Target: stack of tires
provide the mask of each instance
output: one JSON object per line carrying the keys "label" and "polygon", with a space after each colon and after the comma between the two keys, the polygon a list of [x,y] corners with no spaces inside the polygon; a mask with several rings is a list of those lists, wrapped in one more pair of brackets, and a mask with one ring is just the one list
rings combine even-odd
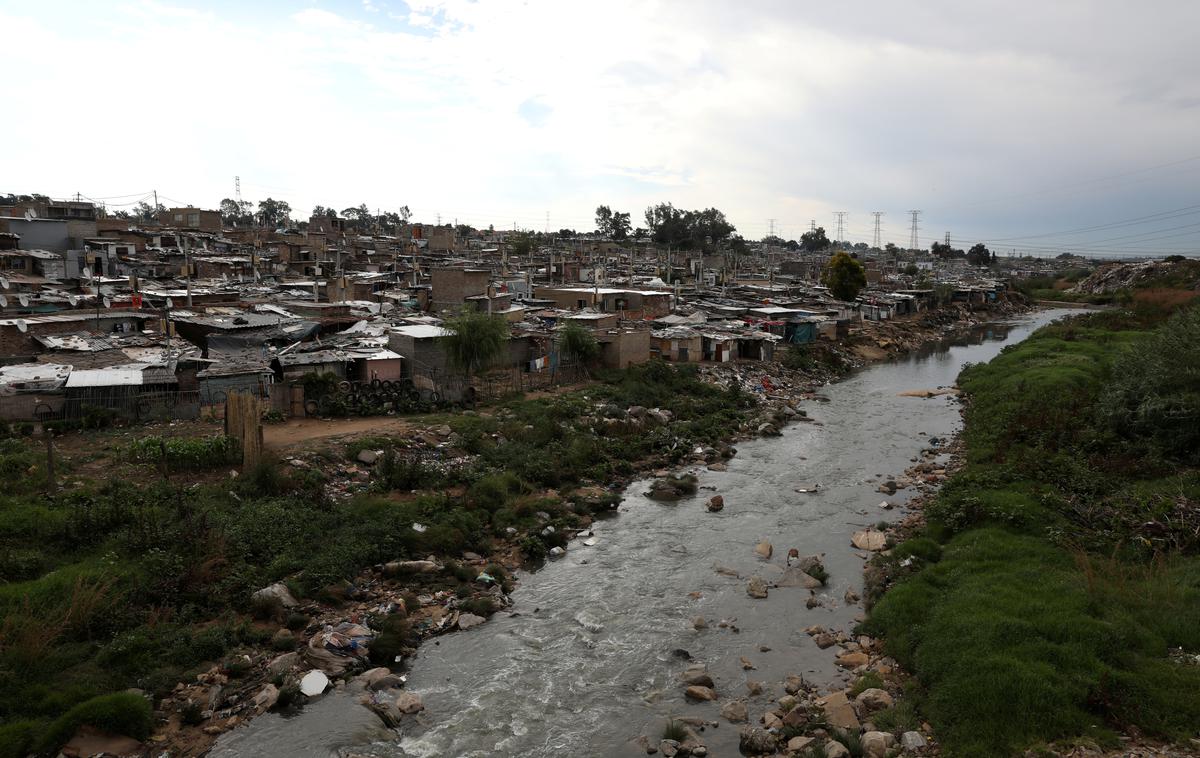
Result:
{"label": "stack of tires", "polygon": [[395,381],[374,379],[368,382],[340,381],[336,391],[304,402],[307,415],[336,416],[367,416],[384,414],[389,412],[406,413],[429,412],[443,406],[442,397],[437,391],[416,388],[410,380],[404,379]]}

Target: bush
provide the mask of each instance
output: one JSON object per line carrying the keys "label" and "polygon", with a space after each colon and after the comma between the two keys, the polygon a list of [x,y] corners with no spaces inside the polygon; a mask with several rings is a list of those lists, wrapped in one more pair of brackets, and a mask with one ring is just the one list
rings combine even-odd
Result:
{"label": "bush", "polygon": [[29,721],[16,721],[0,725],[0,758],[25,758],[29,753],[36,734],[42,726],[39,722]]}
{"label": "bush", "polygon": [[72,708],[53,722],[37,739],[35,749],[38,753],[53,753],[72,737],[81,725],[88,725],[107,732],[129,736],[139,740],[146,740],[154,726],[153,711],[148,701],[140,695],[129,693],[117,693],[93,698]]}
{"label": "bush", "polygon": [[688,732],[686,726],[682,723],[670,718],[664,727],[662,739],[667,740],[673,740],[679,742],[685,741],[688,737]]}
{"label": "bush", "polygon": [[392,614],[384,618],[379,625],[379,633],[369,645],[370,660],[375,664],[381,666],[393,666],[406,649],[412,646],[416,641],[412,631],[411,623],[404,617],[397,614]]}
{"label": "bush", "polygon": [[237,460],[238,446],[235,440],[224,436],[204,437],[182,437],[164,438],[156,436],[147,436],[130,443],[127,449],[128,458],[134,462],[159,464],[165,459],[170,470],[177,471],[199,471],[227,465]]}

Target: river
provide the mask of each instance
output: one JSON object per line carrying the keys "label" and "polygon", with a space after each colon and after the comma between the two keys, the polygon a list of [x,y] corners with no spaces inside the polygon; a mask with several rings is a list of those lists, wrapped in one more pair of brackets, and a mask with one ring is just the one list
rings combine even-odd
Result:
{"label": "river", "polygon": [[[697,471],[702,490],[697,497],[666,505],[643,497],[647,482],[632,483],[616,517],[596,523],[594,547],[572,542],[566,557],[520,579],[511,613],[499,613],[483,626],[425,642],[412,664],[407,687],[422,696],[427,710],[399,733],[381,729],[376,718],[346,694],[330,693],[291,719],[271,713],[221,738],[211,755],[221,758],[260,756],[374,756],[390,758],[469,756],[644,756],[630,741],[643,733],[657,744],[666,720],[676,714],[717,720],[720,702],[747,695],[746,680],[764,681],[776,698],[783,677],[794,672],[821,686],[846,681],[833,664],[832,650],[820,651],[803,630],[812,624],[849,631],[863,611],[842,601],[847,588],[860,591],[864,559],[848,544],[851,533],[864,526],[901,517],[903,510],[880,510],[881,500],[903,503],[907,490],[888,498],[875,490],[884,477],[901,474],[932,436],[951,436],[960,423],[957,402],[949,397],[901,397],[898,392],[952,385],[964,362],[983,362],[1068,310],[1050,310],[981,328],[969,335],[890,363],[875,365],[823,390],[829,401],[806,404],[813,422],[790,425],[780,437],[742,441],[726,472]],[[823,554],[830,578],[819,607],[805,608],[809,592],[800,588],[771,589],[768,600],[750,599],[745,579],[755,573],[769,580],[780,575],[788,547],[806,554]],[[680,647],[708,666],[722,700],[715,704],[685,703],[678,676],[686,663],[671,653]],[[701,734],[712,756],[738,755],[736,727],[725,723]],[[772,562],[757,559],[753,546],[765,538],[776,547]],[[712,515],[702,504],[714,492],[724,495],[725,509]],[[752,720],[764,710],[770,699],[764,695],[749,701]],[[717,564],[738,570],[741,580],[715,572]],[[797,494],[796,487],[819,483],[817,494]],[[692,618],[705,616],[709,628],[695,631]],[[744,671],[738,658],[746,657],[756,668]],[[721,619],[737,619],[721,629]]]}

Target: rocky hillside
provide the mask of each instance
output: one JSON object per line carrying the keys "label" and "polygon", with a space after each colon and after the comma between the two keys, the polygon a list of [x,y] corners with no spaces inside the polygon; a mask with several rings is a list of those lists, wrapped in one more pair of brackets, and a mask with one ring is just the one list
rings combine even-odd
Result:
{"label": "rocky hillside", "polygon": [[1200,289],[1200,260],[1154,260],[1129,263],[1115,263],[1103,265],[1090,275],[1077,283],[1069,292],[1088,294],[1108,294],[1127,289],[1162,286],[1170,286],[1185,289]]}

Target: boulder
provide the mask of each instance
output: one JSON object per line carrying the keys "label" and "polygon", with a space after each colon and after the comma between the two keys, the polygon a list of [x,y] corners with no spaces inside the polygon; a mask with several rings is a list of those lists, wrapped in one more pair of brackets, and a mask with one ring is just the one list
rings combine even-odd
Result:
{"label": "boulder", "polygon": [[727,703],[721,708],[721,716],[731,723],[742,723],[748,721],[748,711],[746,703],[741,700],[735,700]]}
{"label": "boulder", "polygon": [[855,651],[857,652],[848,652],[838,655],[835,661],[836,665],[849,669],[854,669],[867,664],[870,659],[866,653]]}
{"label": "boulder", "polygon": [[844,602],[848,605],[852,605],[858,603],[860,599],[860,597],[857,593],[850,589],[847,589],[844,595]]}
{"label": "boulder", "polygon": [[757,696],[763,694],[764,690],[764,686],[762,682],[751,680],[747,680],[746,685],[749,696]]}
{"label": "boulder", "polygon": [[895,743],[895,739],[893,735],[889,733],[877,731],[868,731],[862,735],[861,741],[864,753],[867,758],[885,758],[887,752]]}
{"label": "boulder", "polygon": [[297,606],[298,602],[283,583],[277,582],[253,593],[251,599],[254,603],[277,602],[285,608],[289,608]]}
{"label": "boulder", "polygon": [[402,691],[396,694],[394,701],[395,706],[403,713],[409,715],[417,713],[425,709],[421,697],[413,692]]}
{"label": "boulder", "polygon": [[903,734],[900,741],[901,747],[906,751],[916,751],[927,747],[928,743],[922,734],[916,731],[908,731]]}
{"label": "boulder", "polygon": [[715,472],[723,472],[727,471],[727,465],[722,462],[715,462],[707,465],[707,470]]}
{"label": "boulder", "polygon": [[807,723],[809,715],[807,710],[804,706],[798,705],[786,712],[781,720],[784,727],[801,727]]}
{"label": "boulder", "polygon": [[391,675],[391,671],[386,667],[376,667],[363,672],[355,677],[355,681],[360,683],[369,688],[373,688],[373,685],[380,680]]}
{"label": "boulder", "polygon": [[463,612],[459,615],[458,622],[458,628],[464,631],[484,623],[486,618],[475,614]]}
{"label": "boulder", "polygon": [[369,690],[377,692],[401,687],[406,681],[404,676],[392,673],[377,679],[368,685]]}
{"label": "boulder", "polygon": [[868,713],[892,707],[894,703],[892,696],[883,689],[875,688],[870,688],[863,691],[857,696],[856,701],[864,706]]}
{"label": "boulder", "polygon": [[301,655],[297,652],[289,652],[276,657],[269,662],[267,666],[267,672],[273,676],[285,674],[298,666],[301,661]]}
{"label": "boulder", "polygon": [[683,682],[687,685],[691,685],[710,688],[715,686],[712,677],[703,666],[692,666],[685,670],[681,677]]}
{"label": "boulder", "polygon": [[715,690],[708,686],[693,685],[686,687],[685,696],[689,699],[699,701],[714,701],[718,698]]}
{"label": "boulder", "polygon": [[674,758],[679,752],[679,744],[676,740],[668,739],[664,739],[659,742],[658,751],[666,758]]}
{"label": "boulder", "polygon": [[279,690],[274,684],[268,683],[254,696],[253,703],[255,709],[262,711],[270,710],[276,703],[279,696]]}
{"label": "boulder", "polygon": [[794,753],[803,752],[809,748],[814,742],[814,738],[806,736],[798,736],[790,739],[787,744],[787,751]]}
{"label": "boulder", "polygon": [[644,418],[647,414],[647,410],[645,407],[637,405],[632,405],[626,411],[627,415],[633,418],[638,419]]}
{"label": "boulder", "polygon": [[808,573],[813,572],[814,570],[823,568],[822,556],[816,555],[811,555],[798,558],[794,561],[794,565],[801,571]]}
{"label": "boulder", "polygon": [[142,755],[145,748],[138,740],[130,737],[112,734],[84,724],[61,749],[59,755],[69,758],[88,758],[92,756],[109,756]]}
{"label": "boulder", "polygon": [[743,656],[738,659],[744,671],[745,670],[756,670],[754,664],[745,657]]}
{"label": "boulder", "polygon": [[403,574],[428,573],[434,573],[440,571],[441,567],[438,563],[428,560],[410,560],[408,561],[395,561],[384,564],[384,571],[385,575],[392,576]]}
{"label": "boulder", "polygon": [[886,549],[887,538],[886,534],[877,530],[871,529],[857,531],[853,534],[851,540],[853,546],[859,549],[871,551],[880,551]]}
{"label": "boulder", "polygon": [[835,692],[821,698],[817,702],[823,710],[830,725],[842,729],[851,729],[856,730],[860,728],[858,717],[844,692]]}
{"label": "boulder", "polygon": [[850,758],[850,752],[842,743],[835,740],[829,740],[825,743],[824,752],[825,758]]}
{"label": "boulder", "polygon": [[560,546],[555,546],[550,549],[548,553],[550,557],[555,558],[561,557],[565,554],[566,550]]}
{"label": "boulder", "polygon": [[774,754],[778,738],[764,728],[746,726],[739,730],[739,748],[742,753],[748,755]]}
{"label": "boulder", "polygon": [[816,589],[822,586],[821,582],[803,571],[803,570],[796,566],[792,566],[785,569],[784,573],[775,583],[777,587],[801,587],[807,589]]}
{"label": "boulder", "polygon": [[698,616],[692,619],[692,625],[695,630],[702,630],[708,628],[708,623],[706,619],[702,616]]}
{"label": "boulder", "polygon": [[768,560],[772,557],[773,551],[773,546],[769,541],[763,540],[755,546],[755,552],[761,559]]}
{"label": "boulder", "polygon": [[768,587],[766,581],[762,578],[758,576],[752,576],[748,582],[747,587],[747,593],[750,597],[758,599],[764,599],[768,597]]}
{"label": "boulder", "polygon": [[329,686],[329,678],[325,673],[319,670],[314,670],[309,672],[300,680],[300,689],[303,694],[307,696],[313,696],[320,695]]}
{"label": "boulder", "polygon": [[379,454],[375,451],[364,449],[359,452],[356,457],[357,461],[366,465],[371,465],[375,464],[379,457]]}
{"label": "boulder", "polygon": [[707,506],[708,511],[713,512],[717,512],[722,510],[724,506],[723,496],[719,495],[715,495],[709,499]]}

